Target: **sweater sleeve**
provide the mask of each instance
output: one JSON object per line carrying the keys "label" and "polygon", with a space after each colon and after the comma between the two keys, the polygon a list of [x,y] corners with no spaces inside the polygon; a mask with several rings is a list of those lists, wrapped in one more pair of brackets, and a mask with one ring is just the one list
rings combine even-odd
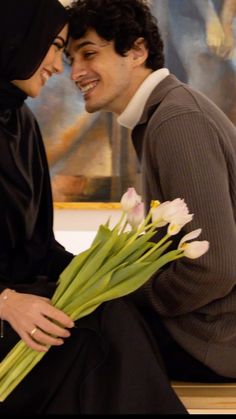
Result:
{"label": "sweater sleeve", "polygon": [[[235,217],[231,193],[232,189],[230,167],[220,134],[211,122],[201,113],[194,112],[173,117],[154,130],[150,130],[150,136],[147,140],[146,146],[148,155],[146,168],[144,168],[146,180],[147,204],[149,205],[151,199],[171,200],[178,197],[183,198],[189,207],[190,213],[194,213],[194,219],[183,228],[181,233],[185,234],[198,228],[202,228],[202,233],[198,240],[208,240],[210,244],[210,250],[200,258],[193,260],[184,257],[167,265],[160,271],[132,297],[139,303],[151,306],[162,316],[175,317],[196,310],[210,303],[216,299],[220,299],[229,294],[236,283],[236,242]],[[154,195],[159,192],[159,196]]]}

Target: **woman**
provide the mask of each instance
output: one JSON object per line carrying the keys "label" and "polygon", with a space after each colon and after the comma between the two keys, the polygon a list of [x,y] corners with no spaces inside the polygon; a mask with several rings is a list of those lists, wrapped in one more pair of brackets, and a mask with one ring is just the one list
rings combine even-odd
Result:
{"label": "woman", "polygon": [[37,122],[25,103],[27,96],[36,97],[51,75],[62,72],[62,54],[67,38],[67,15],[62,5],[56,0],[7,0],[0,5],[0,204],[0,307],[1,329],[0,361],[21,337],[30,348],[39,351],[47,351],[48,344],[52,348],[0,406],[0,414],[29,414],[128,413],[185,413],[185,410],[170,388],[165,375],[159,365],[159,358],[153,341],[134,309],[122,299],[105,304],[89,316],[80,320],[75,328],[71,318],[50,304],[50,299],[55,289],[55,283],[60,273],[71,260],[73,256],[55,241],[53,233],[53,215],[52,198],[48,167],[41,135]]}
{"label": "woman", "polygon": [[[1,232],[0,247],[1,251],[0,262],[1,318],[9,321],[14,329],[29,346],[36,350],[46,350],[46,344],[61,344],[61,339],[53,339],[43,332],[53,333],[61,338],[69,334],[63,329],[55,329],[55,323],[49,320],[45,323],[45,315],[61,322],[64,327],[72,327],[72,321],[49,305],[48,301],[28,294],[39,294],[49,297],[53,283],[72,257],[54,239],[52,229],[52,204],[49,175],[41,135],[36,121],[24,102],[27,96],[36,97],[48,79],[54,74],[62,71],[62,54],[67,38],[66,14],[64,8],[55,0],[49,2],[36,0],[32,1],[23,0],[19,12],[22,16],[13,11],[19,3],[11,0],[1,5],[1,33],[0,90],[0,127],[1,149],[0,161],[1,215],[0,228]],[[36,330],[38,343],[33,339],[32,332],[37,325],[42,331]],[[48,29],[43,31],[45,24]],[[46,281],[50,276],[50,282]],[[10,309],[14,304],[14,310]]]}

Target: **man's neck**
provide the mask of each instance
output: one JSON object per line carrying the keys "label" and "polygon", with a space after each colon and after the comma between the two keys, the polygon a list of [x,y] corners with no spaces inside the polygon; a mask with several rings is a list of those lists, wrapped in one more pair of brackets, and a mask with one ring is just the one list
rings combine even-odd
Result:
{"label": "man's neck", "polygon": [[134,94],[129,101],[123,111],[119,116],[117,120],[119,124],[127,128],[132,129],[138,122],[141,116],[147,101],[154,88],[163,80],[169,75],[169,71],[166,67],[158,70],[151,72],[143,81],[136,90]]}
{"label": "man's neck", "polygon": [[133,75],[132,82],[128,91],[126,95],[127,96],[123,98],[122,103],[118,112],[115,112],[118,116],[123,113],[124,109],[125,110],[132,98],[143,83],[148,76],[153,72],[153,70],[146,68],[141,67],[143,68],[137,68]]}

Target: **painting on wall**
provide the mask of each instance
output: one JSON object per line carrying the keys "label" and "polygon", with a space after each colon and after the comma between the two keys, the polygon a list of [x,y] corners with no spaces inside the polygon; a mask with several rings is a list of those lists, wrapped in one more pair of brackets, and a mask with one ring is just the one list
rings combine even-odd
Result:
{"label": "painting on wall", "polygon": [[227,115],[236,124],[236,52],[235,48],[236,30],[236,0],[151,0],[153,10],[158,19],[165,46],[166,65],[172,73],[173,73],[181,80],[188,83],[205,94],[217,104]]}
{"label": "painting on wall", "polygon": [[[44,88],[39,98],[26,100],[37,117],[42,131],[49,162],[54,201],[64,203],[102,203],[117,203],[128,186],[133,186],[140,192],[140,170],[130,137],[130,132],[118,125],[114,116],[110,113],[105,112],[87,113],[84,108],[83,97],[70,79],[70,70],[66,63],[63,74],[52,78]],[[235,22],[236,0],[154,0],[149,2],[156,17],[162,34],[165,46],[166,65],[173,74],[183,81],[189,83],[212,99],[229,117],[236,124],[236,93]],[[223,20],[227,14],[227,25]]]}

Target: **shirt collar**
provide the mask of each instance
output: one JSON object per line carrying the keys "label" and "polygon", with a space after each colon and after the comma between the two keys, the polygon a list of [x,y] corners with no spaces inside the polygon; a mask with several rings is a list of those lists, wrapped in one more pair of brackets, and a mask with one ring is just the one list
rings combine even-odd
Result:
{"label": "shirt collar", "polygon": [[133,129],[140,119],[144,109],[146,103],[150,95],[156,86],[170,74],[168,68],[162,68],[151,73],[144,81],[131,99],[124,111],[118,116],[117,121],[118,123],[126,128]]}

